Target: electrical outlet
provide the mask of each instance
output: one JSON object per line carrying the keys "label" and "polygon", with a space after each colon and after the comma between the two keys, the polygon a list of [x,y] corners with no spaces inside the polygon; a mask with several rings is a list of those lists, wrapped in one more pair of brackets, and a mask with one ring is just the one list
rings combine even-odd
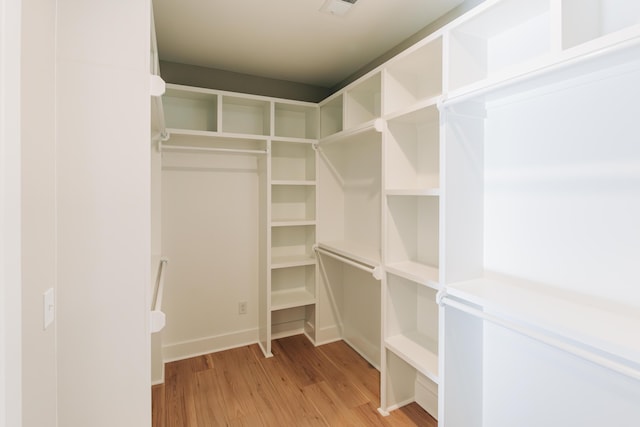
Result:
{"label": "electrical outlet", "polygon": [[241,302],[239,302],[238,307],[238,311],[240,315],[248,314],[247,313],[247,302],[245,301]]}

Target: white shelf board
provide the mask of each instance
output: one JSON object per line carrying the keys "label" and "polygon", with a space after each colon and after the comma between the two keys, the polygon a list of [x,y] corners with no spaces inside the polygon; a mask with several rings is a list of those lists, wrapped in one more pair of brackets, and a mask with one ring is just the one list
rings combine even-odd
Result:
{"label": "white shelf board", "polygon": [[313,180],[273,180],[272,179],[271,184],[275,186],[315,186],[317,181]]}
{"label": "white shelf board", "polygon": [[344,241],[337,241],[319,242],[318,247],[366,265],[373,267],[380,265],[380,253],[379,249],[368,245],[364,245],[357,242],[342,240]]}
{"label": "white shelf board", "polygon": [[440,188],[398,188],[396,189],[387,189],[385,193],[388,196],[440,196]]}
{"label": "white shelf board", "polygon": [[272,311],[315,304],[315,296],[305,288],[301,288],[297,289],[272,292],[271,297],[271,309]]}
{"label": "white shelf board", "polygon": [[280,220],[275,220],[271,222],[271,226],[274,227],[300,226],[307,226],[316,224],[316,220],[309,220],[287,219],[278,219]]}
{"label": "white shelf board", "polygon": [[271,269],[287,268],[294,267],[310,265],[313,265],[317,262],[313,256],[305,255],[291,255],[289,256],[285,256],[273,257],[271,261]]}
{"label": "white shelf board", "polygon": [[610,302],[600,299],[545,286],[531,284],[514,280],[487,278],[480,278],[446,285],[446,294],[479,306],[486,313],[556,336],[611,354],[636,363],[640,363],[640,309]]}
{"label": "white shelf board", "polygon": [[413,261],[403,261],[401,262],[391,263],[386,266],[385,270],[389,273],[399,276],[425,286],[438,290],[440,289],[439,280],[439,272],[438,268],[433,267]]}
{"label": "white shelf board", "polygon": [[383,117],[388,121],[397,121],[403,123],[417,124],[439,120],[439,113],[437,107],[437,105],[441,97],[440,95],[434,97],[423,99],[410,106],[397,111],[391,112]]}
{"label": "white shelf board", "polygon": [[292,137],[278,136],[276,135],[272,137],[272,141],[275,142],[288,142],[292,143],[309,144],[314,144],[318,142],[318,140],[317,139],[313,139],[296,137]]}
{"label": "white shelf board", "polygon": [[368,134],[379,134],[384,129],[384,121],[380,117],[352,128],[343,130],[323,138],[318,141],[319,145],[324,145],[337,142],[347,142],[349,139]]}
{"label": "white shelf board", "polygon": [[251,140],[262,141],[266,141],[270,138],[266,135],[246,134],[213,131],[207,131],[173,128],[167,128],[166,130],[169,135],[202,137],[205,138],[221,138]]}
{"label": "white shelf board", "polygon": [[415,368],[421,373],[437,384],[439,383],[438,364],[438,357],[437,344],[431,339],[426,336],[415,331],[412,331],[386,338],[385,343],[385,347]]}

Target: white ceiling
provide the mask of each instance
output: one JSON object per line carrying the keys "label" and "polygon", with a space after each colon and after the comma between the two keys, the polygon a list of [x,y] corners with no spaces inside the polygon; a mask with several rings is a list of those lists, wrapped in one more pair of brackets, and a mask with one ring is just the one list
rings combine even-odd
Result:
{"label": "white ceiling", "polygon": [[325,0],[153,0],[156,29],[160,60],[189,64],[327,87],[332,87],[462,2],[464,0],[360,0],[342,17],[319,12]]}

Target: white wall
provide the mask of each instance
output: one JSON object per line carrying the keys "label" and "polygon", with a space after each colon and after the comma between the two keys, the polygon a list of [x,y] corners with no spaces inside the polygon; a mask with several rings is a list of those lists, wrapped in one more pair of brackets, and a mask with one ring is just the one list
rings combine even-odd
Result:
{"label": "white wall", "polygon": [[[162,176],[162,254],[170,259],[166,277],[163,309],[167,317],[167,324],[163,334],[164,355],[167,361],[257,341],[258,250],[258,164],[255,156],[201,153],[192,154],[164,152]],[[238,315],[239,301],[248,301],[248,314]]]}
{"label": "white wall", "polygon": [[56,251],[55,152],[55,26],[56,3],[46,0],[22,0],[22,33],[21,106],[22,116],[21,131],[22,153],[22,353],[23,427],[44,427],[56,425],[56,380],[55,323],[43,330],[43,294],[48,288],[55,287],[56,277]]}
{"label": "white wall", "polygon": [[150,426],[150,336],[148,331],[150,266],[149,89],[149,34],[150,0],[85,1],[75,0],[57,0],[56,120],[57,224],[58,290],[57,294],[58,370],[58,425],[66,427],[95,426]]}
{"label": "white wall", "polygon": [[19,125],[20,113],[20,0],[0,0],[0,81],[0,427],[12,427],[21,425],[21,359],[20,251],[20,131]]}

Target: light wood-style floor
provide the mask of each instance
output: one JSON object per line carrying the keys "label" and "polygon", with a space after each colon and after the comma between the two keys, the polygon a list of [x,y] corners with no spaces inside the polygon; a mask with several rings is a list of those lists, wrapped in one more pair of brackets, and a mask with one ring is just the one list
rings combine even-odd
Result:
{"label": "light wood-style floor", "polygon": [[380,426],[399,427],[410,426],[433,427],[438,423],[415,403],[392,412],[389,417],[382,417],[377,411],[379,404],[379,372],[342,341],[315,347],[302,335],[274,340],[272,347],[273,358],[265,358],[256,344],[166,364],[165,384],[152,387],[153,427],[274,426]]}

